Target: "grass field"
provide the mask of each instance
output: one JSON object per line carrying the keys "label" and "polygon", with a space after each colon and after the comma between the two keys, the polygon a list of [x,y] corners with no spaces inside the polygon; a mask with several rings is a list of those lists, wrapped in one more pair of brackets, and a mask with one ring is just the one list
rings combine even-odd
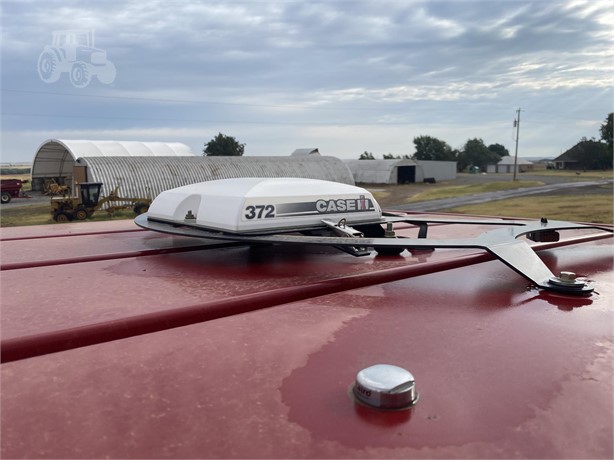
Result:
{"label": "grass field", "polygon": [[565,195],[549,195],[513,198],[475,205],[464,206],[446,210],[446,212],[495,216],[502,217],[517,217],[536,218],[547,217],[548,219],[610,224],[614,224],[614,200],[611,193],[603,194],[577,195],[573,196]]}
{"label": "grass field", "polygon": [[491,192],[510,190],[544,185],[544,182],[532,181],[517,181],[513,182],[491,182],[482,184],[478,184],[442,187],[424,191],[407,198],[405,202],[408,203],[414,202],[448,198]]}
{"label": "grass field", "polygon": [[[549,219],[614,224],[614,199],[610,191],[604,190],[604,194],[576,195],[549,195],[524,197],[495,201],[477,205],[465,206],[446,210],[446,212],[453,212],[467,214],[488,215],[506,217],[520,217],[535,218],[548,217]],[[34,204],[4,209],[0,214],[0,227],[53,224],[49,204]],[[89,221],[128,219],[134,219],[135,215],[130,211],[120,211],[110,217],[104,212],[97,212]]]}
{"label": "grass field", "polygon": [[[54,222],[51,215],[49,204],[33,204],[3,209],[0,215],[0,227],[8,227],[51,224],[61,225]],[[136,217],[133,211],[128,210],[124,211],[119,211],[110,216],[104,211],[97,212],[90,218],[86,221],[101,221],[110,220],[133,219]]]}
{"label": "grass field", "polygon": [[582,171],[558,170],[546,170],[548,169],[531,172],[523,173],[518,177],[522,178],[522,174],[526,174],[547,176],[568,177],[575,177],[581,179],[614,179],[614,170],[600,170]]}

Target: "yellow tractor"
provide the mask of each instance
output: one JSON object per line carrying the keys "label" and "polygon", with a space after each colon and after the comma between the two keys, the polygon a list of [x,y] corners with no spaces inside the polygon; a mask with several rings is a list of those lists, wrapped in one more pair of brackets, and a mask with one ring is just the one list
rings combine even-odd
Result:
{"label": "yellow tractor", "polygon": [[131,208],[137,216],[138,215],[147,212],[152,201],[151,197],[144,198],[140,197],[123,197],[119,196],[119,185],[106,197],[100,198],[100,192],[103,184],[99,182],[83,182],[77,185],[79,192],[78,196],[51,197],[51,213],[55,221],[60,223],[75,220],[84,220],[93,215],[96,211],[101,210],[104,205],[107,205],[104,210],[110,215],[119,210]]}

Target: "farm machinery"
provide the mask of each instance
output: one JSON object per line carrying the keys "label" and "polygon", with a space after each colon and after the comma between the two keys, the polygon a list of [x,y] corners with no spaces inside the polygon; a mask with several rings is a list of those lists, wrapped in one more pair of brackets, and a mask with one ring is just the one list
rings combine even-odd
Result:
{"label": "farm machinery", "polygon": [[96,211],[103,210],[110,215],[117,211],[127,209],[132,209],[136,215],[140,215],[148,210],[152,200],[150,197],[145,198],[141,197],[122,197],[119,193],[119,185],[106,197],[100,197],[100,192],[103,184],[99,182],[83,182],[77,185],[78,192],[78,196],[73,196],[51,197],[51,212],[55,221],[61,223],[73,220],[84,220],[93,215]]}
{"label": "farm machinery", "polygon": [[69,195],[71,192],[70,187],[67,185],[59,183],[53,178],[44,181],[44,189],[46,195],[55,196],[62,196]]}
{"label": "farm machinery", "polygon": [[[260,244],[330,246],[355,256],[369,256],[373,250],[383,256],[397,256],[406,250],[431,252],[436,249],[480,249],[486,251],[539,288],[568,295],[589,295],[594,290],[590,282],[577,279],[574,272],[560,271],[557,277],[535,253],[529,241],[554,244],[559,241],[561,230],[595,229],[608,233],[613,232],[611,227],[570,222],[542,220],[463,219],[444,217],[416,217],[383,211],[369,191],[355,186],[313,179],[285,178],[236,178],[210,181],[183,186],[160,193],[152,203],[147,213],[136,217],[135,223],[142,228],[170,234],[209,239],[241,244]],[[474,225],[493,228],[475,236],[460,239],[451,233],[449,238],[431,238],[427,236],[432,225]],[[417,237],[409,237],[395,231],[395,227],[412,226],[417,230]]]}
{"label": "farm machinery", "polygon": [[23,184],[28,182],[27,180],[23,181],[19,179],[2,179],[0,184],[1,200],[1,204],[9,203],[12,198],[29,198],[28,195],[23,194],[22,190]]}

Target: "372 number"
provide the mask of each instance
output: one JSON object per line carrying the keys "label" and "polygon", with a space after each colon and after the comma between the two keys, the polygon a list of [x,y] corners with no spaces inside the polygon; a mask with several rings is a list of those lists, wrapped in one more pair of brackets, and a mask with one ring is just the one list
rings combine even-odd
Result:
{"label": "372 number", "polygon": [[268,205],[250,205],[245,208],[245,212],[244,216],[246,219],[250,219],[275,218],[275,206],[270,204]]}

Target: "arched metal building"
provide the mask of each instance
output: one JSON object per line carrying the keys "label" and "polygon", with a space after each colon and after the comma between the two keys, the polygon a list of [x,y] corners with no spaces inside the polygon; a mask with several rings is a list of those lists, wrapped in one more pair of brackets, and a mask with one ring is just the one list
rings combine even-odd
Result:
{"label": "arched metal building", "polygon": [[354,179],[348,167],[338,158],[318,155],[294,156],[246,156],[213,157],[195,156],[186,145],[178,143],[128,142],[100,141],[70,141],[53,139],[43,143],[37,152],[32,169],[33,190],[42,190],[42,182],[50,178],[74,188],[74,182],[103,182],[101,194],[105,196],[119,186],[119,196],[148,197],[154,198],[162,191],[184,185],[217,179],[243,177],[292,177],[311,178],[339,182],[354,185]]}
{"label": "arched metal building", "polygon": [[439,181],[456,179],[456,162],[442,161],[428,161],[405,159],[376,159],[374,160],[345,160],[345,164],[349,167],[357,183],[372,184],[395,184]]}
{"label": "arched metal building", "polygon": [[118,185],[121,196],[145,196],[149,195],[153,198],[163,191],[184,185],[218,179],[242,177],[290,177],[311,178],[338,182],[354,185],[354,180],[350,171],[342,161],[334,157],[312,155],[301,157],[282,156],[248,157],[228,156],[198,157],[85,157],[78,160],[77,165],[87,167],[87,181],[103,182],[102,194],[106,195]]}
{"label": "arched metal building", "polygon": [[53,180],[60,184],[71,185],[73,180],[73,168],[79,158],[92,157],[108,157],[145,156],[152,157],[156,156],[195,157],[189,147],[181,143],[117,141],[66,140],[48,139],[40,145],[35,156],[32,167],[32,188],[39,191],[44,189],[45,181]]}

